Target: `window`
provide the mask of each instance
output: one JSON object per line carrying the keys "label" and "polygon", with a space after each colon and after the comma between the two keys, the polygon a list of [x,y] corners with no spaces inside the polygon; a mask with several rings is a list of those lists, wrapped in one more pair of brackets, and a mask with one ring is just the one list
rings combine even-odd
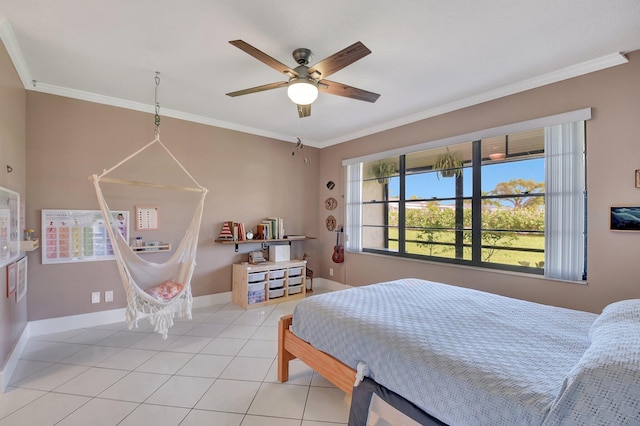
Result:
{"label": "window", "polygon": [[585,260],[585,224],[584,120],[557,125],[531,128],[423,149],[415,149],[363,161],[354,161],[348,164],[347,213],[348,250],[359,251],[539,274],[550,277],[577,281],[586,279]]}

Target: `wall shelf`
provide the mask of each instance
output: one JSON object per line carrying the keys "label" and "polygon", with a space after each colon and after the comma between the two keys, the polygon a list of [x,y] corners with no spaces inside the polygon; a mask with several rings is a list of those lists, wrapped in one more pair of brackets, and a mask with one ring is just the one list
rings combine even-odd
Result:
{"label": "wall shelf", "polygon": [[296,236],[295,238],[273,239],[262,239],[240,240],[236,240],[216,239],[215,242],[221,244],[235,244],[235,251],[238,252],[239,246],[241,244],[252,244],[250,243],[266,245],[271,242],[283,243],[284,242],[288,243],[290,246],[293,241],[298,241],[312,239],[316,239],[316,237],[300,236]]}
{"label": "wall shelf", "polygon": [[168,243],[164,244],[165,243],[154,246],[131,247],[131,248],[134,252],[141,253],[150,253],[163,252],[170,251],[171,249],[171,244]]}
{"label": "wall shelf", "polygon": [[26,252],[33,251],[39,248],[39,238],[35,238],[31,240],[26,240],[20,241],[20,251],[22,252]]}

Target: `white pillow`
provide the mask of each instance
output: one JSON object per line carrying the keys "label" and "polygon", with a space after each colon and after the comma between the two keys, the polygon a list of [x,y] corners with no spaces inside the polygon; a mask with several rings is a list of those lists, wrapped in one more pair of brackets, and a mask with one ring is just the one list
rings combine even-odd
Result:
{"label": "white pillow", "polygon": [[545,424],[556,425],[612,424],[620,425],[637,423],[640,412],[640,299],[634,299],[614,303],[606,307],[593,324],[589,333],[592,342],[579,361],[566,376],[562,388],[552,406]]}
{"label": "white pillow", "polygon": [[623,325],[631,326],[636,325],[640,325],[640,299],[629,299],[612,303],[604,308],[600,316],[593,323],[589,332],[589,337],[593,339],[595,333],[602,332],[606,332],[608,327],[617,327]]}

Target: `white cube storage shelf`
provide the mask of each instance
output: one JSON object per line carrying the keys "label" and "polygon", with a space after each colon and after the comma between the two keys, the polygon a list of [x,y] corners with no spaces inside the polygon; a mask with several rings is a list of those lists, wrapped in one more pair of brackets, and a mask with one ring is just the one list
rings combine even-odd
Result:
{"label": "white cube storage shelf", "polygon": [[305,275],[306,261],[297,260],[278,262],[270,262],[254,265],[246,263],[233,265],[232,299],[234,303],[245,309],[288,300],[304,297],[306,292]]}

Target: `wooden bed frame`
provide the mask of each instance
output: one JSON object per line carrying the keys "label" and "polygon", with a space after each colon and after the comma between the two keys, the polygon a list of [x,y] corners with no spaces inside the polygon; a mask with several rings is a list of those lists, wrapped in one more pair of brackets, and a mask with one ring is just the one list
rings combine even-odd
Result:
{"label": "wooden bed frame", "polygon": [[289,361],[298,358],[341,390],[351,396],[356,375],[356,371],[329,355],[315,348],[311,345],[293,334],[289,328],[292,323],[292,315],[287,315],[280,318],[278,325],[278,380],[282,382],[288,381],[289,375]]}

